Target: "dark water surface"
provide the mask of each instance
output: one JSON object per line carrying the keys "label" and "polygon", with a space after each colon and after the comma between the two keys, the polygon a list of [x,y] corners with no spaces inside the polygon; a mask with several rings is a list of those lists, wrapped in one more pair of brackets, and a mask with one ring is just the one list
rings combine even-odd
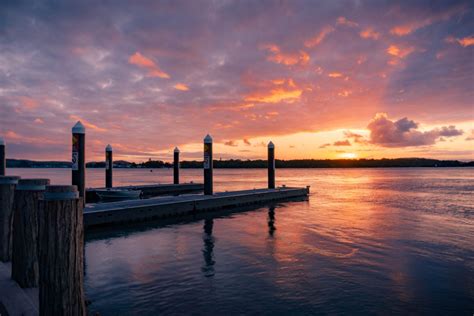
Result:
{"label": "dark water surface", "polygon": [[[192,219],[179,223],[141,225],[109,231],[93,231],[86,234],[86,267],[85,286],[87,297],[91,300],[90,311],[106,315],[194,314],[198,315],[269,314],[446,314],[473,315],[474,308],[474,169],[469,168],[415,169],[277,169],[277,183],[292,186],[311,185],[311,195],[307,201],[281,203],[235,213],[230,212]],[[215,170],[215,191],[264,187],[266,183],[266,170],[222,170]],[[159,182],[171,183],[172,170],[115,170],[116,184],[131,184]],[[70,170],[15,169],[9,172],[26,176],[44,176],[52,178],[52,183],[69,183]],[[88,186],[103,186],[103,170],[88,170]],[[201,181],[202,170],[181,170],[186,181]]]}

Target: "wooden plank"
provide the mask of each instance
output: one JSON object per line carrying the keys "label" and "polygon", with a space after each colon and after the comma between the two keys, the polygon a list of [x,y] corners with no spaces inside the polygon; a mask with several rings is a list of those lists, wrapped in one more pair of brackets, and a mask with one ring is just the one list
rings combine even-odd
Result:
{"label": "wooden plank", "polygon": [[96,204],[87,205],[84,211],[84,223],[85,227],[151,220],[154,219],[172,217],[200,212],[216,210],[226,208],[265,203],[265,202],[282,200],[306,196],[309,194],[309,187],[305,188],[286,188],[249,190],[217,193],[213,195],[188,195],[168,197],[150,198],[152,199],[126,201]]}

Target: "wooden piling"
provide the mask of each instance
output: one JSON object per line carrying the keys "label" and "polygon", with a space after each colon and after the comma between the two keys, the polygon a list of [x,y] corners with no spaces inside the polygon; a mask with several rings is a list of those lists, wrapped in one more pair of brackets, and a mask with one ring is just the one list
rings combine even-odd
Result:
{"label": "wooden piling", "polygon": [[0,176],[0,261],[7,262],[11,260],[12,234],[13,208],[14,194],[16,185],[20,177],[14,176]]}
{"label": "wooden piling", "polygon": [[50,184],[49,179],[20,179],[15,189],[13,219],[12,248],[12,269],[11,273],[12,279],[16,281],[20,287],[25,288],[37,287],[39,278],[38,265],[38,200],[43,197],[45,186]]}
{"label": "wooden piling", "polygon": [[47,186],[44,196],[40,202],[39,231],[39,269],[40,273],[39,284],[39,303],[40,315],[86,315],[83,284],[84,274],[83,255],[84,245],[83,212],[83,205],[76,186]]}
{"label": "wooden piling", "polygon": [[85,205],[85,140],[85,127],[79,120],[72,129],[72,185],[76,185],[78,189],[80,198],[83,198],[83,202]]}
{"label": "wooden piling", "polygon": [[204,160],[203,164],[204,172],[204,195],[213,195],[213,150],[212,152],[213,142],[212,137],[208,134],[204,139]]}
{"label": "wooden piling", "polygon": [[180,152],[177,146],[174,150],[174,154],[173,169],[173,176],[174,180],[173,183],[175,184],[179,184],[179,167],[180,169],[179,162],[179,156]]}
{"label": "wooden piling", "polygon": [[6,173],[6,144],[3,138],[0,137],[0,176],[4,176]]}
{"label": "wooden piling", "polygon": [[275,187],[275,148],[274,144],[270,141],[268,145],[268,188],[270,189],[274,189]]}
{"label": "wooden piling", "polygon": [[113,151],[111,146],[110,144],[106,146],[105,153],[106,159],[105,163],[106,183],[106,188],[112,188],[113,186]]}

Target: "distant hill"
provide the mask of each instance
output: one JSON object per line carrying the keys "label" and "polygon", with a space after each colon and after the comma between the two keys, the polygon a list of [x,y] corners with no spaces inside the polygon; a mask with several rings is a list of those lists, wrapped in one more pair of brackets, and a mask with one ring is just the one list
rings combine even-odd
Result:
{"label": "distant hill", "polygon": [[[398,158],[396,159],[338,159],[332,160],[328,159],[322,160],[309,159],[293,160],[276,160],[276,168],[375,168],[398,167],[474,167],[474,161],[467,162],[463,162],[455,160],[442,160],[419,158]],[[35,161],[29,160],[7,159],[7,167],[12,168],[70,168],[72,163],[61,161]],[[266,168],[267,164],[266,160],[214,160],[214,168]],[[173,165],[167,162],[150,160],[145,162],[139,163],[129,162],[120,160],[114,162],[114,168],[169,168]],[[181,161],[181,168],[202,168],[202,161]],[[87,168],[105,168],[105,162],[87,162]]]}

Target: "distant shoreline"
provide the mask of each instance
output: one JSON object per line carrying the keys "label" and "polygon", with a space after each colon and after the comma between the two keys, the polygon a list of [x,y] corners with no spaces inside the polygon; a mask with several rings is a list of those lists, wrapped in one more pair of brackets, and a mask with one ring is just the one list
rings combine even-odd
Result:
{"label": "distant shoreline", "polygon": [[[326,169],[341,168],[385,168],[434,167],[474,167],[474,161],[466,162],[455,160],[441,160],[421,158],[398,158],[394,159],[337,159],[333,160],[329,159],[321,160],[312,159],[292,160],[276,160],[276,168],[322,168]],[[63,161],[38,161],[15,159],[7,159],[7,168],[62,168],[66,169],[71,168],[71,163]],[[266,160],[214,160],[214,168],[219,169],[260,169],[267,168],[267,164]],[[125,169],[149,169],[172,168],[172,163],[151,160],[140,163],[134,163],[120,160],[114,162],[114,168]],[[202,169],[202,161],[180,161],[180,167],[184,169]],[[105,168],[105,162],[88,162],[86,168]]]}

